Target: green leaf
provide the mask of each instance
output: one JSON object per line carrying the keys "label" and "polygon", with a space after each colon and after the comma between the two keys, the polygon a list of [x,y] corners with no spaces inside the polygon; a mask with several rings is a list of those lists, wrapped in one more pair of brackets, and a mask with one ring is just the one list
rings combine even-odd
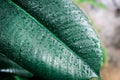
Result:
{"label": "green leaf", "polygon": [[[99,74],[99,70],[101,62],[101,52],[100,43],[88,19],[81,10],[77,7],[69,0],[45,0],[47,1],[41,0],[43,1],[39,0],[13,0],[14,2],[20,6],[30,14],[34,17],[41,23],[46,27],[60,39],[78,55],[84,59],[90,66],[98,74]],[[94,63],[94,67],[93,65]]]}
{"label": "green leaf", "polygon": [[18,65],[14,62],[9,59],[3,54],[0,53],[0,73],[11,74],[15,75],[13,74],[18,75],[24,77],[32,77],[32,73],[29,72],[24,69]]}
{"label": "green leaf", "polygon": [[[0,79],[3,80],[24,80],[18,77],[19,76],[20,76],[24,78],[29,78],[33,76],[33,74],[24,69],[20,66],[18,65],[14,62],[9,59],[3,54],[0,53]],[[15,76],[16,75],[18,76]]]}
{"label": "green leaf", "polygon": [[27,70],[36,76],[42,77],[48,80],[89,80],[89,79],[94,77],[99,78],[99,72],[102,58],[100,42],[98,39],[87,18],[81,10],[77,7],[69,0],[15,0],[15,3],[9,0],[0,0],[1,3],[0,8],[0,52],[7,56],[10,59],[17,64],[23,68]]}
{"label": "green leaf", "polygon": [[93,6],[103,9],[105,9],[105,5],[101,3],[96,1],[97,0],[78,0],[79,3],[87,3]]}

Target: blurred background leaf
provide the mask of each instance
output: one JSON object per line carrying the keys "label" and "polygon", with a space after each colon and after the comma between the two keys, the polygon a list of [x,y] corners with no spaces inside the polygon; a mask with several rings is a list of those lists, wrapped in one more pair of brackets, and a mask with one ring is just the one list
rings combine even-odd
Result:
{"label": "blurred background leaf", "polygon": [[92,6],[97,7],[103,9],[105,9],[105,5],[101,3],[96,1],[97,0],[78,0],[77,2],[81,4],[86,3],[90,4]]}

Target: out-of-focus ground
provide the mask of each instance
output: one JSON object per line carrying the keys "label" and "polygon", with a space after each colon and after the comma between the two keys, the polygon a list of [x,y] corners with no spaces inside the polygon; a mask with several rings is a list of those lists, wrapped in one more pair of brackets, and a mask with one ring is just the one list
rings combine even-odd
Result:
{"label": "out-of-focus ground", "polygon": [[[101,71],[101,75],[103,80],[120,80],[120,11],[118,10],[117,9],[113,4],[108,2],[108,3],[106,2],[105,4],[106,8],[102,9],[91,6],[88,4],[78,4],[79,6],[86,14],[90,18],[97,29],[98,34],[106,49],[107,54],[108,56],[108,60],[106,65],[102,67]],[[112,0],[108,0],[106,1],[110,1]]]}

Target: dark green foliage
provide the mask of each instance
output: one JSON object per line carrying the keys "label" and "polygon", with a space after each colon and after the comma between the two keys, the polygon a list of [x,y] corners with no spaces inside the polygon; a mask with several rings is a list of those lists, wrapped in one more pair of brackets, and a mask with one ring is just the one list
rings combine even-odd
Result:
{"label": "dark green foliage", "polygon": [[[88,20],[82,11],[71,2],[73,1],[67,0],[14,0],[14,2],[13,2],[9,0],[0,0],[1,5],[0,6],[0,52],[9,58],[11,61],[30,72],[36,76],[43,78],[47,80],[87,80],[94,77],[99,78],[99,72],[102,58],[100,42],[97,37]],[[1,66],[0,70],[2,70]],[[1,62],[0,65],[2,65]],[[6,67],[9,68],[9,66]]]}

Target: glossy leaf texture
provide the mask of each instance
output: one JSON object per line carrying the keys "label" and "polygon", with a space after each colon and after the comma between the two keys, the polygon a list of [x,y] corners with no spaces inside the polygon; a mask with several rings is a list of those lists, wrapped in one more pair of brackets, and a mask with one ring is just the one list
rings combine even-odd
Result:
{"label": "glossy leaf texture", "polygon": [[89,66],[93,69],[96,74],[99,75],[99,71],[101,63],[102,58],[100,42],[98,39],[96,34],[92,28],[92,26],[89,21],[88,19],[80,9],[70,0],[11,0],[13,1],[20,6],[30,14],[34,17],[41,23],[46,27],[53,33],[61,40],[73,51],[78,55],[83,58],[85,62],[87,62]]}
{"label": "glossy leaf texture", "polygon": [[24,77],[32,77],[33,75],[33,74],[24,69],[20,66],[16,64],[16,63],[12,61],[4,55],[5,54],[0,53],[0,74],[3,74],[1,73],[6,74],[11,74],[15,75],[13,74],[18,75]]}
{"label": "glossy leaf texture", "polygon": [[[0,52],[9,58],[10,60],[26,70],[37,76],[45,78],[47,80],[88,80],[91,78],[95,77],[99,78],[99,72],[101,60],[101,50],[99,41],[96,35],[84,14],[70,1],[63,0],[24,0],[16,1],[20,3],[21,4],[16,4],[10,0],[0,0],[1,5],[0,6]],[[32,1],[35,1],[36,5],[37,6],[43,6],[41,7],[43,8],[39,7],[40,11],[37,11],[37,7],[35,7],[34,11],[32,5],[26,5],[29,3],[31,4]],[[66,11],[68,10],[69,11],[64,14],[60,15],[64,17],[60,17],[58,13]],[[66,4],[66,10],[61,10]],[[57,8],[58,4],[61,7],[58,11]],[[57,9],[52,9],[56,6]],[[48,2],[48,8],[46,5]],[[49,11],[51,11],[51,14],[49,14]],[[56,2],[53,6],[51,5]],[[81,18],[76,18],[79,17]]]}

